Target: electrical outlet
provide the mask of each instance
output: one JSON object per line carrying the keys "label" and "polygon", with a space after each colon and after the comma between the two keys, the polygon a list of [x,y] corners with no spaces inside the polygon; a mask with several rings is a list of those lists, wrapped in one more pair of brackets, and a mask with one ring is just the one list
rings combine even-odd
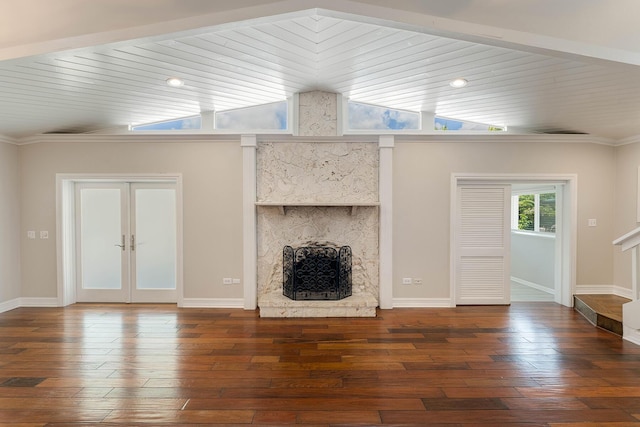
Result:
{"label": "electrical outlet", "polygon": [[593,227],[597,226],[597,220],[595,219],[588,219],[588,225],[589,227]]}
{"label": "electrical outlet", "polygon": [[223,284],[226,285],[231,285],[233,283],[233,279],[231,278],[223,278]]}
{"label": "electrical outlet", "polygon": [[422,285],[423,283],[423,279],[421,278],[414,278],[413,280],[413,284],[418,285]]}
{"label": "electrical outlet", "polygon": [[402,284],[405,285],[411,285],[412,283],[412,279],[410,278],[403,278],[402,280]]}
{"label": "electrical outlet", "polygon": [[36,232],[32,230],[28,230],[30,231],[27,231],[27,238],[30,239],[35,239],[36,237]]}

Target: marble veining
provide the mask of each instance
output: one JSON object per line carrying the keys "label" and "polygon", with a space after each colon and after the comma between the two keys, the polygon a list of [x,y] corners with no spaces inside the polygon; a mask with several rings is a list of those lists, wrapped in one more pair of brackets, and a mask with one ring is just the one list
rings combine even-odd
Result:
{"label": "marble veining", "polygon": [[285,244],[295,248],[307,245],[311,242],[328,243],[338,246],[349,245],[352,250],[352,289],[354,294],[366,292],[378,295],[378,207],[360,208],[353,216],[349,207],[295,207],[289,208],[286,215],[281,215],[275,207],[258,207],[258,283],[262,285],[258,295],[282,289],[282,251]]}
{"label": "marble veining", "polygon": [[378,164],[379,158],[376,143],[275,143],[263,142],[258,144],[257,159],[257,193],[259,202],[376,202],[378,189]]}
{"label": "marble veining", "polygon": [[314,91],[310,92],[300,93],[298,98],[299,104],[298,129],[298,134],[302,136],[336,136],[338,127],[337,124],[337,94],[319,91]]}
{"label": "marble veining", "polygon": [[[378,171],[379,155],[376,143],[311,142],[260,142],[257,148],[257,201],[267,203],[274,202],[291,204],[284,213],[276,206],[257,206],[257,260],[258,304],[264,317],[348,316],[373,316],[378,302],[379,288],[379,206],[362,206],[354,211],[348,206],[320,206],[324,203],[372,203],[378,201]],[[349,245],[352,250],[352,296],[344,299],[338,304],[334,301],[286,301],[282,295],[282,251],[285,244],[294,247],[307,246],[309,242],[328,243],[338,246]],[[307,206],[295,206],[295,203],[318,204]]]}

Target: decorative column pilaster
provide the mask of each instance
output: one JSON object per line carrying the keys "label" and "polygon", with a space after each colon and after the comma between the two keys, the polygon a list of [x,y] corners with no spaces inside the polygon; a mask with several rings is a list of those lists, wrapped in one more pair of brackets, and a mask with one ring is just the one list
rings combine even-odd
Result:
{"label": "decorative column pilaster", "polygon": [[257,177],[256,169],[257,139],[255,135],[241,135],[241,145],[243,153],[243,277],[244,309],[249,310],[255,310],[257,307],[257,246],[256,199]]}
{"label": "decorative column pilaster", "polygon": [[393,160],[393,150],[395,143],[393,135],[381,135],[379,138],[379,198],[380,206],[379,255],[380,259],[379,268],[380,275],[379,292],[379,307],[382,309],[389,309],[393,308],[393,272],[392,268],[393,252],[392,225],[393,201],[393,172],[392,168]]}

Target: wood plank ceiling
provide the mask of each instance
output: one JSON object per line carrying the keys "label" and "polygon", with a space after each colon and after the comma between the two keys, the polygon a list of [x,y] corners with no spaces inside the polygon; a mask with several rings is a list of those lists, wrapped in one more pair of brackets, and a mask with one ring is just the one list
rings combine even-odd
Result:
{"label": "wood plank ceiling", "polygon": [[[212,27],[193,32],[44,55],[0,62],[0,134],[18,138],[46,132],[83,132],[177,118],[214,110],[218,111],[280,101],[296,93],[319,90],[339,93],[355,101],[408,110],[433,112],[441,116],[504,126],[530,132],[573,132],[586,133],[613,141],[640,134],[640,74],[637,67],[609,62],[554,56],[474,43],[355,20],[352,15],[325,14],[315,9],[308,12],[222,27]],[[447,82],[456,77],[465,77],[470,84],[462,89],[452,89]],[[172,75],[184,79],[185,85],[179,88],[168,87],[164,81]]]}

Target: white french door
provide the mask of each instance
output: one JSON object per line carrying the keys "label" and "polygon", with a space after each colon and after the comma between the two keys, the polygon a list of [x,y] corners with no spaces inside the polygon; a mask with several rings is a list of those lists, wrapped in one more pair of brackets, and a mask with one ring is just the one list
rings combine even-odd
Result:
{"label": "white french door", "polygon": [[76,183],[76,242],[77,266],[76,294],[78,302],[177,302],[176,282],[177,242],[176,188],[174,183],[156,182],[152,183]]}
{"label": "white french door", "polygon": [[456,304],[510,304],[510,211],[511,185],[460,185],[457,192],[456,246],[455,272]]}

